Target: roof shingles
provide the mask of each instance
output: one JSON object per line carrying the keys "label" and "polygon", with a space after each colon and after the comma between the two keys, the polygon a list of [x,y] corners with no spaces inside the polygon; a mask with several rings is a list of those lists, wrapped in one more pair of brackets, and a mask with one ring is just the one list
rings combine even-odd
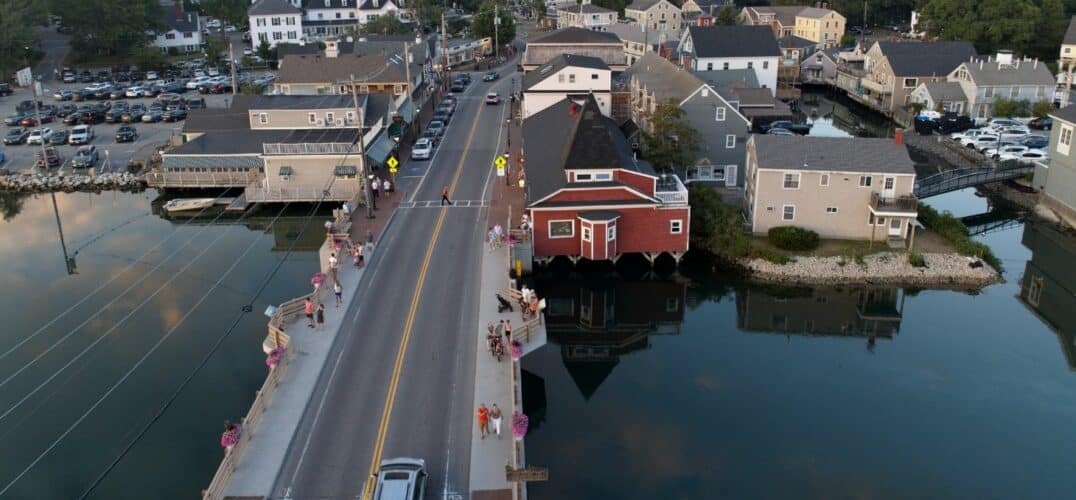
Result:
{"label": "roof shingles", "polygon": [[758,160],[758,168],[763,169],[790,170],[819,170],[824,171],[901,174],[915,174],[914,164],[908,154],[906,146],[896,143],[891,139],[811,137],[801,136],[753,135]]}
{"label": "roof shingles", "polygon": [[758,57],[781,57],[781,52],[771,28],[767,26],[756,26],[739,25],[735,26],[713,26],[707,27],[689,26],[694,55],[699,58]]}

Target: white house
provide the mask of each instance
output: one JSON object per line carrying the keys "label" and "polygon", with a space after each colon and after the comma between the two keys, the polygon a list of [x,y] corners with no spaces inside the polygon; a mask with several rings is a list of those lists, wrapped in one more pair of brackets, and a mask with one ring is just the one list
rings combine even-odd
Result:
{"label": "white house", "polygon": [[302,18],[303,10],[297,5],[301,0],[291,0],[296,3],[290,3],[286,0],[256,0],[248,10],[249,23],[252,40],[252,44],[256,47],[263,41],[268,42],[271,47],[275,47],[278,43],[298,43],[302,38],[303,33]]}
{"label": "white house", "polygon": [[322,38],[326,36],[340,35],[346,33],[350,27],[352,31],[357,32],[359,27],[358,14],[358,0],[303,0],[303,7],[304,13],[302,21],[302,29],[307,39]]}
{"label": "white house", "polygon": [[598,31],[605,31],[610,26],[617,23],[617,12],[589,3],[577,5],[571,5],[558,8],[557,13],[557,28],[578,27]]}
{"label": "white house", "polygon": [[166,12],[164,20],[168,27],[166,31],[156,34],[152,45],[158,47],[163,51],[193,52],[201,50],[202,37],[198,14],[194,12],[190,13],[183,12],[179,6],[176,10]]}
{"label": "white house", "polygon": [[410,10],[406,5],[406,0],[359,0],[358,15],[360,25],[372,20],[379,16],[387,15],[391,15],[403,21],[409,21],[412,19]]}
{"label": "white house", "polygon": [[770,26],[690,26],[682,33],[678,50],[683,62],[696,71],[703,71],[739,69],[754,69],[761,87],[769,89],[775,94],[777,86],[778,66],[782,53]]}
{"label": "white house", "polygon": [[610,116],[611,106],[612,71],[601,58],[568,54],[562,54],[524,75],[522,83],[523,93],[522,115],[524,119],[549,107],[572,95],[580,95],[593,94],[602,114],[606,116]]}

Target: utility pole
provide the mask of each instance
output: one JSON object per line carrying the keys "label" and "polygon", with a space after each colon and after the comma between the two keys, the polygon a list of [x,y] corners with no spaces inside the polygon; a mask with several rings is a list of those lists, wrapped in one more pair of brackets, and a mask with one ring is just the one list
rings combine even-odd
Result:
{"label": "utility pole", "polygon": [[442,10],[441,21],[441,37],[442,59],[442,81],[441,83],[444,88],[443,90],[447,90],[448,80],[449,75],[448,70],[448,43],[446,22],[444,13]]}
{"label": "utility pole", "polygon": [[495,65],[499,57],[499,26],[500,22],[498,5],[496,3],[494,6],[495,10],[494,14],[495,39],[494,43],[495,55]]}
{"label": "utility pole", "polygon": [[234,52],[233,46],[229,42],[229,53],[230,71],[232,91],[233,96],[237,93],[238,89],[237,75],[237,71],[235,63]]}
{"label": "utility pole", "polygon": [[[404,42],[404,57],[405,73],[407,81],[406,89],[407,97],[407,102],[411,104],[410,116],[408,118],[407,123],[409,124],[408,128],[414,125],[414,119],[417,114],[417,108],[413,103],[414,90],[412,87],[413,82],[410,69],[412,62],[409,45],[409,42]],[[393,184],[395,184],[395,176],[393,176]]]}
{"label": "utility pole", "polygon": [[375,218],[374,211],[374,202],[373,195],[370,183],[371,181],[367,166],[368,165],[364,141],[364,125],[365,117],[362,109],[359,108],[357,96],[357,81],[352,73],[348,82],[350,86],[353,99],[353,105],[356,110],[356,116],[359,121],[357,144],[359,145],[362,170],[362,177],[365,188],[367,212],[367,218],[371,219]]}
{"label": "utility pole", "polygon": [[[37,90],[37,80],[34,76],[31,68],[30,77],[30,84],[37,128],[42,140],[41,141],[42,169],[47,173],[49,168],[46,144],[48,138],[44,137],[40,111],[39,98]],[[24,47],[25,53],[24,52],[27,67],[30,68],[30,46]]]}

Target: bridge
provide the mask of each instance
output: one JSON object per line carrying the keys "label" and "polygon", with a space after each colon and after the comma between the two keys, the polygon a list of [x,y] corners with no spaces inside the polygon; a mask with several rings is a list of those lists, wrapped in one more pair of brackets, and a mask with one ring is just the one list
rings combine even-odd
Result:
{"label": "bridge", "polygon": [[967,228],[970,236],[978,236],[1009,228],[1018,226],[1024,222],[1023,214],[1015,211],[994,209],[990,211],[960,218]]}
{"label": "bridge", "polygon": [[1034,165],[1021,165],[997,168],[966,168],[950,170],[922,178],[917,180],[914,189],[914,194],[921,199],[975,186],[1019,178],[1033,172]]}

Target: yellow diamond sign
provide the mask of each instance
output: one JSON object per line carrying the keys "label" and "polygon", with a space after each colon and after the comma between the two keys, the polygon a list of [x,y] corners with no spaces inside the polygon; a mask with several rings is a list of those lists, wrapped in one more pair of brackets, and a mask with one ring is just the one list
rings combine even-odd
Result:
{"label": "yellow diamond sign", "polygon": [[398,165],[399,164],[398,160],[394,157],[389,157],[386,163],[389,167],[395,169]]}
{"label": "yellow diamond sign", "polygon": [[499,168],[503,168],[507,165],[507,160],[502,156],[498,156],[494,161],[495,166]]}

